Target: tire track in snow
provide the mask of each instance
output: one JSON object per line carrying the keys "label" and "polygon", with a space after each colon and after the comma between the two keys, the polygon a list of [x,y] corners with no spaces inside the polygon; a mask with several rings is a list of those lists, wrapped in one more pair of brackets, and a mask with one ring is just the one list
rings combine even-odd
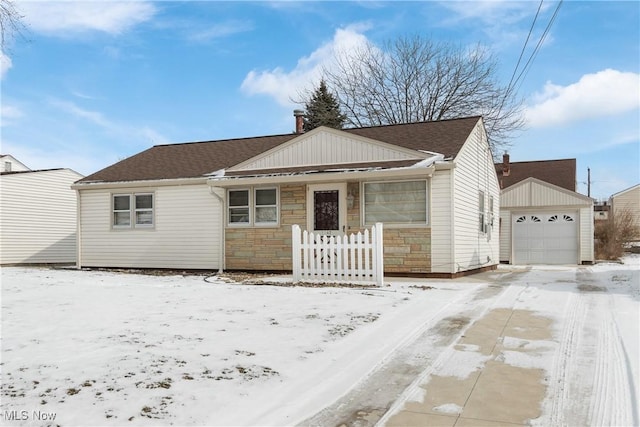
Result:
{"label": "tire track in snow", "polygon": [[550,408],[548,420],[544,420],[542,424],[555,425],[567,425],[564,420],[568,405],[572,402],[572,394],[569,380],[573,377],[575,363],[581,332],[580,326],[584,324],[586,317],[586,307],[579,295],[572,293],[566,303],[563,312],[565,317],[564,327],[559,338],[559,346],[554,359],[549,381],[549,390],[547,394],[547,404]]}
{"label": "tire track in snow", "polygon": [[633,421],[629,416],[633,412],[631,400],[633,392],[627,379],[632,375],[628,366],[623,343],[614,318],[611,311],[615,309],[612,302],[612,296],[607,294],[608,303],[606,306],[602,305],[599,310],[606,312],[599,323],[600,324],[595,365],[595,375],[591,401],[589,409],[589,420],[591,425],[614,425],[618,426],[631,425]]}

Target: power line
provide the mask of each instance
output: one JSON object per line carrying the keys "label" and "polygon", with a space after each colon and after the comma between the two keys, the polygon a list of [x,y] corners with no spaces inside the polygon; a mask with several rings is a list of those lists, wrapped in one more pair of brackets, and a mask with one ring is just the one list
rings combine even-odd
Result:
{"label": "power line", "polygon": [[544,0],[541,0],[528,33],[527,37],[521,51],[516,65],[512,74],[511,78],[507,87],[507,93],[511,91],[513,81],[527,46],[529,40],[532,33]]}
{"label": "power line", "polygon": [[[519,67],[530,38],[542,7],[544,0],[541,0],[530,28],[516,65],[504,95],[499,106],[497,116],[499,116],[508,96],[510,95],[520,80],[520,85],[521,85],[536,56],[548,34],[556,18],[563,0],[559,0],[558,4],[551,18],[537,44],[519,75],[514,79]],[[489,133],[492,133],[495,127],[496,123],[494,122]]]}
{"label": "power line", "polygon": [[564,0],[559,0],[559,1],[553,14],[539,41],[524,67],[521,73],[519,74],[514,83],[514,87],[520,79],[525,77],[531,67],[532,64],[549,32],[558,14],[560,8]]}

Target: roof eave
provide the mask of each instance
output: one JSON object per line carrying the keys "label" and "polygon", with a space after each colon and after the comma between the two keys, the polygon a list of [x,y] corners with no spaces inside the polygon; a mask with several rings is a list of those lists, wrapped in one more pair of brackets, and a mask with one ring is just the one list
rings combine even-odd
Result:
{"label": "roof eave", "polygon": [[167,179],[145,180],[115,181],[88,181],[74,183],[71,187],[72,189],[83,190],[94,189],[115,188],[113,189],[122,188],[158,187],[165,186],[188,185],[206,184],[207,180],[207,177],[197,177],[193,178],[183,178]]}
{"label": "roof eave", "polygon": [[231,187],[255,185],[326,182],[336,182],[399,178],[413,176],[430,177],[436,169],[434,165],[426,167],[410,167],[386,169],[350,170],[301,173],[285,175],[280,174],[274,175],[255,176],[237,177],[211,178],[207,180],[207,184],[213,187]]}

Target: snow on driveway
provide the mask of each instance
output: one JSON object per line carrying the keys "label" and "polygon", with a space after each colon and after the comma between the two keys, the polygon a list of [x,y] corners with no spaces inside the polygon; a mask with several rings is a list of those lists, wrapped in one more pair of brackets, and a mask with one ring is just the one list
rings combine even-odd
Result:
{"label": "snow on driveway", "polygon": [[83,271],[17,267],[2,269],[2,421],[9,425],[167,425],[290,425],[322,409],[352,387],[401,346],[415,338],[431,320],[443,317],[452,303],[469,298],[488,284],[480,282],[433,282],[433,289],[422,289],[409,281],[380,289],[318,288],[237,285],[219,280],[207,284],[201,276],[149,276],[100,271]]}
{"label": "snow on driveway", "polygon": [[[545,398],[539,404],[541,416],[529,422],[534,425],[638,425],[640,313],[640,256],[627,257],[624,264],[599,264],[594,266],[522,267],[502,266],[496,271],[454,280],[398,280],[381,289],[315,288],[240,285],[217,280],[209,284],[200,276],[157,277],[110,272],[17,268],[2,268],[2,382],[1,419],[4,425],[293,425],[319,413],[320,425],[344,422],[343,414],[366,414],[375,423],[374,415],[361,410],[364,401],[387,402],[383,376],[411,360],[425,364],[422,381],[440,373],[463,377],[483,366],[487,356],[473,357],[474,346],[460,346],[459,340],[474,323],[495,310],[512,310],[550,319],[552,338],[536,341],[504,336],[499,360],[507,365],[544,370]],[[406,393],[396,392],[376,416],[379,420],[396,398],[396,410],[410,397],[410,386]],[[436,412],[464,413],[464,407],[441,405]],[[464,350],[466,358],[450,358]],[[342,412],[330,408],[341,406]]]}

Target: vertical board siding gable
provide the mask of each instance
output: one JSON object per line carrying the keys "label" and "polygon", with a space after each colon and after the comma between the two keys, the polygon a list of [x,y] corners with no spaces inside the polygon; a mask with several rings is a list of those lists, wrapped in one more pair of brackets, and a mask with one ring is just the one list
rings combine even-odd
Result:
{"label": "vertical board siding gable", "polygon": [[293,165],[298,166],[329,164],[355,163],[359,162],[419,159],[419,153],[412,153],[408,150],[399,147],[395,149],[387,144],[376,144],[360,140],[356,137],[339,134],[327,131],[319,131],[300,140],[288,143],[251,161],[228,170],[243,170],[266,169],[289,167]]}

